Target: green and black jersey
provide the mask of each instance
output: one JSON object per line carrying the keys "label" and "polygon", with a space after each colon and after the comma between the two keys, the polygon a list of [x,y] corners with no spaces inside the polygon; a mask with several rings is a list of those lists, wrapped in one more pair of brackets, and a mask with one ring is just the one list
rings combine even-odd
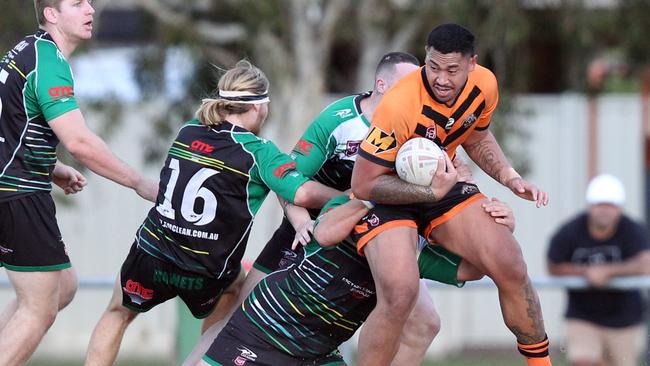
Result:
{"label": "green and black jersey", "polygon": [[51,175],[56,163],[56,147],[59,141],[47,123],[65,113],[78,108],[74,95],[74,81],[69,64],[49,34],[41,29],[33,35],[26,37],[9,51],[0,62],[0,202],[11,200],[26,194],[51,190]]}
{"label": "green and black jersey", "polygon": [[325,108],[310,125],[296,145],[290,155],[296,162],[298,170],[307,176],[327,186],[343,191],[350,188],[352,171],[360,144],[366,135],[370,124],[361,111],[360,104],[361,100],[369,96],[370,92],[361,94],[345,97],[334,102]]}
{"label": "green and black jersey", "polygon": [[[306,176],[325,185],[344,192],[351,187],[351,176],[359,145],[367,133],[369,122],[361,112],[360,104],[363,99],[370,96],[370,92],[345,97],[330,104],[314,119],[293,149],[290,155],[295,161],[298,170]],[[296,254],[288,249],[292,241],[286,238],[293,238],[296,231],[285,217],[254,263],[255,268],[267,274],[278,268],[281,262],[286,261],[281,257],[287,253],[291,259]],[[309,210],[313,218],[317,216],[319,210]]]}
{"label": "green and black jersey", "polygon": [[[325,356],[336,349],[341,343],[350,338],[366,319],[376,304],[376,291],[373,277],[366,259],[358,254],[354,243],[349,237],[335,247],[323,248],[313,241],[305,247],[305,256],[300,263],[272,273],[262,279],[232,317],[229,326],[240,332],[248,333],[285,353],[295,357],[310,358]],[[457,272],[462,259],[441,247],[428,245],[424,238],[419,237],[418,250],[418,265],[421,277],[461,287],[465,284],[457,281]],[[321,215],[349,201],[348,195],[341,195],[330,200],[322,210]]]}
{"label": "green and black jersey", "polygon": [[226,122],[216,127],[209,128],[194,120],[182,127],[171,147],[160,175],[160,185],[156,204],[139,230],[136,238],[139,248],[160,259],[173,263],[183,269],[216,278],[225,278],[238,272],[255,215],[270,189],[292,202],[297,189],[309,179],[295,170],[295,162],[281,152],[272,142],[259,138],[249,131]]}
{"label": "green and black jersey", "polygon": [[[305,247],[305,257],[299,265],[271,273],[256,286],[231,321],[241,321],[245,318],[260,330],[257,335],[266,339],[269,344],[294,357],[310,358],[328,354],[353,335],[374,307],[376,302],[374,281],[366,259],[358,255],[354,243],[346,240],[330,250],[322,248],[314,241]],[[347,196],[337,196],[322,209],[323,213],[348,201]],[[246,326],[235,323],[233,326]]]}

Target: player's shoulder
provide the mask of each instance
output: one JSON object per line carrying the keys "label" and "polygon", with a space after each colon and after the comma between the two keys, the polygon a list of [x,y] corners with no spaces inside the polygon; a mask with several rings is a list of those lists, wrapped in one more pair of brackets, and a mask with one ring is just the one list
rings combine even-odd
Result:
{"label": "player's shoulder", "polygon": [[477,64],[474,70],[469,74],[473,82],[485,93],[490,93],[494,92],[498,90],[498,83],[496,77],[492,71],[485,67]]}
{"label": "player's shoulder", "polygon": [[351,95],[336,100],[328,105],[322,110],[314,121],[318,123],[331,123],[338,124],[340,123],[356,117],[361,113],[356,102],[359,95]]}

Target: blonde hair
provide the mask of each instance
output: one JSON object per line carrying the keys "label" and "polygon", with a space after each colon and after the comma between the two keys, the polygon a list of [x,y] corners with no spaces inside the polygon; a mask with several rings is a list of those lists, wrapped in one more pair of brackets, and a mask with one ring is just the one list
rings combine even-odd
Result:
{"label": "blonde hair", "polygon": [[[231,69],[226,72],[220,79],[218,83],[218,91],[235,92],[244,92],[250,95],[259,96],[265,96],[268,91],[269,81],[263,72],[258,68],[246,60],[241,60]],[[225,121],[225,116],[233,114],[243,114],[250,110],[251,104],[239,101],[227,100],[217,94],[216,96],[203,99],[200,107],[196,112],[196,117],[203,125],[210,126],[217,126]]]}
{"label": "blonde hair", "polygon": [[59,10],[60,5],[63,0],[34,0],[34,6],[37,20],[39,25],[46,25],[46,20],[44,14],[44,9],[47,7],[51,7],[55,8]]}

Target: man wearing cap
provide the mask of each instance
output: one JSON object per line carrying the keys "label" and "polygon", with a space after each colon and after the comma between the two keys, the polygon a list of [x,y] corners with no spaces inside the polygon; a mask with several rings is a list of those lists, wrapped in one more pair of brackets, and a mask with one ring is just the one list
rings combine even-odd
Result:
{"label": "man wearing cap", "polygon": [[568,306],[566,311],[568,356],[570,363],[575,366],[599,365],[602,360],[609,360],[608,364],[620,366],[635,365],[645,344],[644,305],[640,290],[602,289],[612,277],[650,274],[650,245],[645,228],[622,213],[622,209],[625,199],[625,190],[620,180],[612,175],[603,174],[591,179],[586,193],[587,209],[561,227],[552,237],[547,255],[549,273],[560,276],[583,276],[592,287],[588,289],[568,290]]}

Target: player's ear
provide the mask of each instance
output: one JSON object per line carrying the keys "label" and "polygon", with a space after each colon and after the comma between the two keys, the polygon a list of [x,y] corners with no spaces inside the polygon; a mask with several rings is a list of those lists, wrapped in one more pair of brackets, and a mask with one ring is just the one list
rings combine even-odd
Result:
{"label": "player's ear", "polygon": [[476,54],[472,56],[471,56],[469,60],[469,70],[470,72],[473,71],[477,63],[477,56]]}
{"label": "player's ear", "polygon": [[58,14],[57,10],[53,7],[45,7],[43,10],[43,14],[45,19],[47,23],[51,23],[56,24],[58,19]]}
{"label": "player's ear", "polygon": [[386,81],[382,78],[378,78],[375,82],[375,89],[376,89],[378,93],[383,94],[388,90]]}

